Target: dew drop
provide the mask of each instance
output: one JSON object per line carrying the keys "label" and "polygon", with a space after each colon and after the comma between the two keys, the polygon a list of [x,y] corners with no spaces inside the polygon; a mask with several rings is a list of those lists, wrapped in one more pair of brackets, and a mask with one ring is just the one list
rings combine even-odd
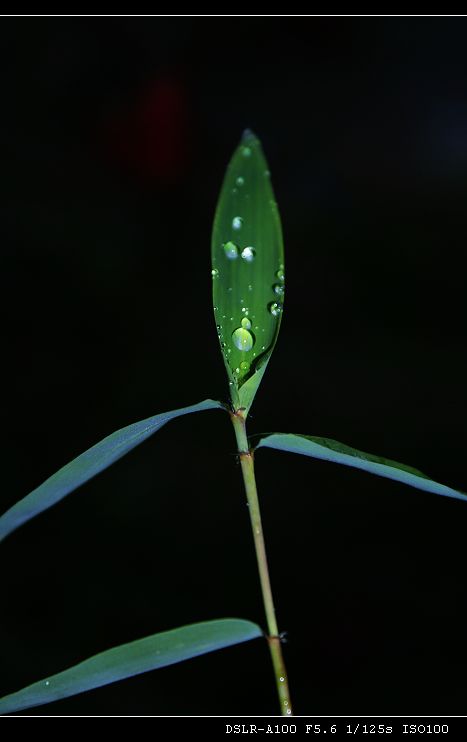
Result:
{"label": "dew drop", "polygon": [[281,296],[281,298],[284,294],[285,287],[284,287],[283,283],[278,283],[273,286],[274,293],[278,296]]}
{"label": "dew drop", "polygon": [[240,368],[243,373],[244,371],[244,373],[248,371],[250,367],[249,363],[246,361],[242,361],[240,364]]}
{"label": "dew drop", "polygon": [[214,269],[211,270],[211,275],[213,279],[213,280],[218,278],[219,276],[219,270],[214,268]]}
{"label": "dew drop", "polygon": [[237,216],[233,218],[232,223],[232,228],[237,231],[241,229],[243,221],[242,217]]}
{"label": "dew drop", "polygon": [[238,327],[232,334],[232,339],[235,346],[238,350],[246,352],[250,350],[253,347],[254,341],[253,337],[249,330],[243,327]]}
{"label": "dew drop", "polygon": [[284,282],[285,280],[285,274],[283,269],[281,268],[276,272],[276,276],[279,281]]}
{"label": "dew drop", "polygon": [[279,316],[282,310],[282,306],[283,305],[278,302],[271,302],[268,306],[269,311],[271,315],[275,317]]}
{"label": "dew drop", "polygon": [[250,330],[251,328],[251,321],[246,317],[244,317],[241,321],[241,326],[245,329]]}
{"label": "dew drop", "polygon": [[252,152],[250,147],[246,146],[245,145],[242,149],[242,153],[244,157],[250,157]]}
{"label": "dew drop", "polygon": [[237,186],[239,186],[240,187],[244,185],[244,178],[242,176],[238,176],[240,177],[237,177],[236,182]]}
{"label": "dew drop", "polygon": [[287,709],[286,713],[287,715],[291,715],[292,713],[291,709]]}
{"label": "dew drop", "polygon": [[48,686],[50,685],[50,681],[45,681],[45,685]]}
{"label": "dew drop", "polygon": [[253,289],[253,286],[251,285],[252,284],[248,285],[248,290],[250,293]]}
{"label": "dew drop", "polygon": [[255,259],[256,252],[254,248],[250,246],[246,246],[242,251],[241,254],[242,259],[243,259],[247,262],[251,262]]}
{"label": "dew drop", "polygon": [[285,678],[282,676],[279,678],[280,682],[284,682]]}
{"label": "dew drop", "polygon": [[231,241],[227,241],[229,242],[223,244],[224,253],[229,260],[232,260],[237,259],[238,255],[238,249],[237,245],[233,242]]}

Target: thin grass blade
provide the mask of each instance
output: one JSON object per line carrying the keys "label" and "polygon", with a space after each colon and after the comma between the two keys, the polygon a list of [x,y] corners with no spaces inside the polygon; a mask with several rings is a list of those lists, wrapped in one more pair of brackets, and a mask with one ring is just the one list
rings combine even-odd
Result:
{"label": "thin grass blade", "polygon": [[193,624],[163,632],[113,648],[98,654],[66,670],[50,676],[0,699],[0,714],[6,714],[32,707],[46,704],[128,678],[132,676],[181,662],[194,657],[257,638],[262,636],[262,631],[258,625],[242,619],[220,619]]}
{"label": "thin grass blade", "polygon": [[398,481],[415,488],[436,494],[467,501],[467,494],[434,481],[420,471],[404,464],[360,451],[333,440],[325,438],[291,434],[283,434],[275,433],[261,439],[255,448],[268,447],[288,452],[296,453],[364,470],[373,474]]}
{"label": "thin grass blade", "polygon": [[284,297],[284,256],[281,223],[271,183],[269,170],[259,139],[247,129],[227,168],[217,207],[212,234],[212,268],[214,313],[223,357],[229,380],[231,398],[234,408],[244,407],[249,409],[275,344],[280,326]]}
{"label": "thin grass blade", "polygon": [[225,409],[221,403],[213,400],[206,400],[200,403],[156,415],[123,428],[111,434],[67,464],[50,477],[38,487],[14,505],[0,517],[0,541],[17,528],[54,504],[108,467],[152,435],[172,419],[188,414],[211,409]]}

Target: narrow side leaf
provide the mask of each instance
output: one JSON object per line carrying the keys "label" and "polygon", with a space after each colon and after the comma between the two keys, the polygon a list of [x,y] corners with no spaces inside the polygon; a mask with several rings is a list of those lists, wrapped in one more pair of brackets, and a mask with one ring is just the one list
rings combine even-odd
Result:
{"label": "narrow side leaf", "polygon": [[102,471],[152,435],[169,421],[177,417],[191,413],[210,409],[223,408],[222,403],[212,400],[206,400],[197,404],[159,414],[117,430],[64,466],[38,487],[9,509],[0,519],[0,541],[21,525],[56,503],[71,492]]}
{"label": "narrow side leaf", "polygon": [[232,402],[235,408],[249,408],[259,384],[266,365],[275,345],[281,321],[284,292],[284,256],[281,223],[271,183],[269,170],[259,139],[248,129],[233,155],[226,172],[215,215],[212,237],[212,267],[214,312],[221,349],[228,376]]}
{"label": "narrow side leaf", "polygon": [[262,438],[255,448],[268,447],[312,457],[361,469],[380,476],[398,481],[421,490],[462,500],[467,501],[467,494],[434,481],[421,472],[404,464],[360,451],[333,440],[325,438],[291,434],[282,434],[276,433]]}
{"label": "narrow side leaf", "polygon": [[183,661],[188,659],[262,636],[262,631],[258,625],[242,619],[220,619],[193,624],[157,634],[113,648],[98,654],[66,670],[43,679],[21,690],[0,699],[0,714],[6,714],[49,703],[96,688],[139,674]]}

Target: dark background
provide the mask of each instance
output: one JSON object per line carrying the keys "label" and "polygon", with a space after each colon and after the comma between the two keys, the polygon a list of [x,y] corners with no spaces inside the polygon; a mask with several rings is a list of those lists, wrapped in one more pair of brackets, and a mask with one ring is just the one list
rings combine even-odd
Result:
{"label": "dark background", "polygon": [[[153,414],[211,398],[226,400],[227,386],[213,319],[210,292],[210,229],[226,164],[246,126],[262,139],[283,221],[286,249],[287,297],[280,338],[252,410],[249,432],[283,431],[323,435],[415,466],[443,483],[465,490],[466,420],[467,54],[465,18],[1,18],[1,207],[3,391],[2,512],[77,454],[117,428]],[[290,638],[285,648],[296,714],[466,714],[467,663],[465,553],[467,517],[466,504],[421,492],[353,470],[265,449],[257,454],[257,474],[280,627]],[[119,463],[13,534],[1,547],[0,693],[12,691],[114,645],[190,622],[237,615],[264,624],[253,546],[233,435],[227,416],[214,411],[175,420]],[[32,714],[200,715],[277,713],[275,687],[266,645],[258,640],[28,712]]]}

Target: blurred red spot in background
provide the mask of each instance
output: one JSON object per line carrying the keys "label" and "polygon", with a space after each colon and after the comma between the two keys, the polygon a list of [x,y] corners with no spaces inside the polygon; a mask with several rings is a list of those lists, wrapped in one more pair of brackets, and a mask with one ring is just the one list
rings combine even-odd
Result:
{"label": "blurred red spot in background", "polygon": [[152,81],[135,100],[132,105],[119,115],[115,115],[105,126],[106,143],[112,160],[126,167],[144,177],[166,183],[176,183],[184,177],[189,164],[189,114],[186,90],[182,82],[174,76],[167,75]]}

